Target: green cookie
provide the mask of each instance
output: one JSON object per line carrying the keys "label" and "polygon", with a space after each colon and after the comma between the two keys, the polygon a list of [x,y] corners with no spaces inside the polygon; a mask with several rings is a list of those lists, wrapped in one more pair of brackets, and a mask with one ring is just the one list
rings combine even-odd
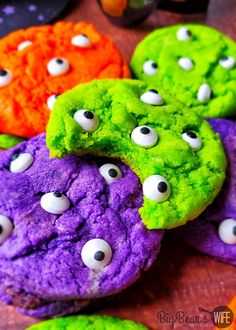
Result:
{"label": "green cookie", "polygon": [[19,143],[23,141],[25,139],[18,137],[14,136],[5,134],[0,134],[0,149],[7,149],[11,148],[15,146]]}
{"label": "green cookie", "polygon": [[192,108],[204,117],[223,117],[236,115],[236,43],[225,35],[212,28],[202,25],[187,24],[185,25],[178,25],[162,28],[154,31],[141,41],[136,48],[131,61],[131,68],[135,77],[162,88],[180,100],[187,106]]}
{"label": "green cookie", "polygon": [[122,320],[117,318],[106,316],[85,316],[82,315],[78,316],[74,316],[62,318],[55,319],[43,322],[39,324],[33,325],[25,330],[122,330],[149,330],[146,327],[138,323],[128,320]]}
{"label": "green cookie", "polygon": [[226,158],[219,137],[213,131],[209,124],[196,113],[184,108],[183,104],[162,90],[158,92],[144,82],[132,80],[98,80],[90,83],[81,85],[60,96],[56,102],[47,129],[47,145],[51,152],[51,156],[61,157],[71,153],[103,155],[121,159],[135,171],[143,184],[144,202],[140,212],[143,221],[148,229],[160,229],[176,227],[197,216],[210,204],[221,188],[225,175]]}

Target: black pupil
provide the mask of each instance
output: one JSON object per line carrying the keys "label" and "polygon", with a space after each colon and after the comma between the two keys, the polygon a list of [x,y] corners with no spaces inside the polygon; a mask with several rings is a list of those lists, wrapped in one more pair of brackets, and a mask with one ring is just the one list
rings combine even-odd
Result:
{"label": "black pupil", "polygon": [[145,135],[146,135],[150,133],[150,129],[147,127],[142,127],[140,130],[141,133]]}
{"label": "black pupil", "polygon": [[0,234],[4,233],[3,232],[3,228],[1,224],[0,226]]}
{"label": "black pupil", "polygon": [[109,169],[108,173],[110,177],[111,176],[113,178],[117,177],[117,173],[118,175],[117,170],[113,169]]}
{"label": "black pupil", "polygon": [[151,89],[148,91],[156,94],[158,94],[158,91],[154,89]]}
{"label": "black pupil", "polygon": [[158,184],[157,188],[159,192],[164,193],[167,191],[167,184],[165,182],[162,182],[158,183]]}
{"label": "black pupil", "polygon": [[229,59],[227,58],[229,57],[225,56],[221,58],[221,61],[227,61]]}
{"label": "black pupil", "polygon": [[236,236],[236,226],[234,226],[233,229],[233,235]]}
{"label": "black pupil", "polygon": [[87,38],[87,35],[85,34],[82,34],[80,35],[84,37]]}
{"label": "black pupil", "polygon": [[6,76],[7,75],[7,71],[3,69],[1,69],[0,72],[0,76]]}
{"label": "black pupil", "polygon": [[20,155],[21,154],[16,154],[18,153],[14,154],[11,158],[11,161],[13,161],[17,159]]}
{"label": "black pupil", "polygon": [[156,69],[157,68],[157,64],[153,62],[152,65],[151,63],[152,68]]}
{"label": "black pupil", "polygon": [[54,192],[53,195],[58,198],[62,197],[62,193],[58,192]]}
{"label": "black pupil", "polygon": [[190,30],[186,30],[186,34],[189,36],[193,35],[192,34]]}
{"label": "black pupil", "polygon": [[100,261],[104,260],[105,256],[104,252],[102,251],[97,251],[94,255],[94,259],[98,261]]}
{"label": "black pupil", "polygon": [[187,136],[193,139],[196,139],[197,137],[197,135],[193,132],[187,132],[187,134],[186,132]]}
{"label": "black pupil", "polygon": [[62,59],[58,58],[57,60],[56,58],[56,62],[59,64],[63,64],[64,61]]}
{"label": "black pupil", "polygon": [[61,95],[61,94],[57,94],[56,93],[55,98],[59,98],[57,97]]}
{"label": "black pupil", "polygon": [[94,118],[94,114],[90,111],[85,111],[84,113],[84,117],[88,119],[93,119]]}

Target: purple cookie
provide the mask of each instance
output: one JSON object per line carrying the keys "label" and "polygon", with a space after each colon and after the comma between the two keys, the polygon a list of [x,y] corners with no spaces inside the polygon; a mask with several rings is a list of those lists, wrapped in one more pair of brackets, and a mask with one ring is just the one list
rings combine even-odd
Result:
{"label": "purple cookie", "polygon": [[19,307],[21,312],[38,317],[56,316],[76,312],[89,303],[89,300],[111,295],[124,289],[135,281],[143,270],[147,270],[155,259],[160,247],[163,231],[147,230],[141,220],[138,211],[143,202],[142,187],[136,175],[125,165],[118,161],[108,161],[100,158],[69,156],[63,159],[49,159],[49,153],[45,145],[45,135],[40,135],[0,154],[0,298],[6,303]]}
{"label": "purple cookie", "polygon": [[212,256],[224,262],[236,265],[236,122],[225,119],[210,119],[209,122],[213,128],[221,137],[228,159],[228,163],[227,178],[222,189],[222,190],[215,200],[200,217],[184,226],[177,229],[175,231],[186,243],[202,252]]}

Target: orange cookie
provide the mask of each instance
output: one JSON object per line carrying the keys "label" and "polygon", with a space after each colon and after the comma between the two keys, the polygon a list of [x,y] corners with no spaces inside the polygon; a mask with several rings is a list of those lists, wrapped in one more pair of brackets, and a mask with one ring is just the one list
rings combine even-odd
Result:
{"label": "orange cookie", "polygon": [[[222,322],[219,324],[219,328],[217,325],[215,328],[215,330],[221,329],[228,330],[236,330],[236,294],[228,306],[230,310],[225,311],[225,314],[223,311],[222,315],[219,315],[219,313],[216,317],[218,316],[217,320],[219,320]],[[230,323],[230,325],[226,325]],[[233,322],[232,320],[233,317]],[[231,309],[231,313],[230,311]]]}
{"label": "orange cookie", "polygon": [[[236,330],[236,295],[235,295],[232,300],[228,306],[232,311],[234,315],[234,319],[232,323],[229,327],[223,328],[226,330]],[[218,329],[217,327],[216,329]]]}
{"label": "orange cookie", "polygon": [[76,24],[69,22],[59,22],[51,26],[34,27],[24,30],[20,30],[12,33],[0,41],[0,133],[10,134],[25,137],[31,137],[44,131],[57,96],[62,93],[80,83],[102,78],[128,78],[130,74],[127,64],[118,49],[108,37],[100,35],[91,24],[84,22]]}

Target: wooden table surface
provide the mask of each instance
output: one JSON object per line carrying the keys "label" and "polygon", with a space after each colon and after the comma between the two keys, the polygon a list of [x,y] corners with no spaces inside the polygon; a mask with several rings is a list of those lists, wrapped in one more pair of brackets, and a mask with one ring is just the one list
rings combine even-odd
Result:
{"label": "wooden table surface", "polygon": [[[171,235],[167,235],[162,245],[161,253],[154,265],[138,282],[122,293],[106,301],[102,304],[88,309],[85,313],[92,313],[107,314],[142,322],[152,329],[170,329],[170,323],[160,323],[157,317],[158,312],[163,311],[173,317],[177,311],[184,311],[186,316],[192,316],[201,315],[197,308],[202,307],[211,311],[218,305],[225,305],[236,293],[236,278],[235,267],[221,263],[184,246]],[[95,24],[100,32],[109,35],[121,50],[128,61],[136,44],[140,40],[150,31],[157,27],[183,22],[199,22],[209,24],[236,39],[236,0],[212,0],[207,14],[181,15],[159,10],[155,12],[141,25],[135,28],[124,29],[111,25],[107,19],[101,12],[95,0],[86,0],[82,1],[74,0],[61,18],[75,22],[86,20]],[[38,322],[38,320],[21,315],[12,307],[7,307],[0,303],[0,330],[23,330],[27,326]],[[210,319],[210,315],[206,314],[208,322],[204,324],[175,323],[174,329],[214,329]]]}

